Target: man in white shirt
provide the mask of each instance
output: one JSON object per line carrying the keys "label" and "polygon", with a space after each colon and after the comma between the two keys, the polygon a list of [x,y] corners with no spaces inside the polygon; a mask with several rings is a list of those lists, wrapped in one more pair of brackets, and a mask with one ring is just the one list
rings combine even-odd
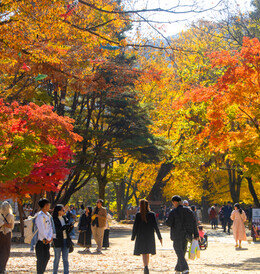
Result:
{"label": "man in white shirt", "polygon": [[50,214],[48,212],[50,209],[50,203],[47,199],[43,198],[39,200],[38,205],[40,206],[41,210],[38,214],[35,221],[36,226],[38,230],[38,240],[36,244],[35,251],[36,249],[37,267],[37,274],[43,274],[45,271],[48,262],[50,257],[50,243],[52,242],[53,238],[52,218]]}

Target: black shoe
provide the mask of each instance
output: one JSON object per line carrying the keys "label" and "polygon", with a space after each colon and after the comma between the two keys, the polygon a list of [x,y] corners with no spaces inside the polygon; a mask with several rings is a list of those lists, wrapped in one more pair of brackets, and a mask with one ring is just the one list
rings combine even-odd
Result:
{"label": "black shoe", "polygon": [[144,270],[144,274],[149,274],[149,271],[148,266],[145,266]]}

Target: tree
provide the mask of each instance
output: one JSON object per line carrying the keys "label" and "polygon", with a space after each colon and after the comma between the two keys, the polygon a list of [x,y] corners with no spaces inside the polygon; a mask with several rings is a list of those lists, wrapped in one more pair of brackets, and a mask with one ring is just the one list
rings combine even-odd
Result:
{"label": "tree", "polygon": [[0,118],[1,122],[0,129],[0,140],[1,144],[0,157],[0,178],[2,195],[12,195],[12,197],[21,198],[26,194],[31,194],[46,190],[56,190],[60,181],[67,175],[68,170],[65,164],[72,156],[71,146],[74,142],[82,140],[80,136],[73,132],[72,120],[67,117],[61,117],[52,111],[52,107],[44,105],[40,107],[32,103],[25,106],[21,106],[15,102],[11,104],[5,104],[2,99],[0,102]]}
{"label": "tree", "polygon": [[[227,158],[240,165],[240,174],[246,173],[258,177],[259,172],[255,173],[259,168],[259,96],[258,91],[259,85],[258,81],[259,77],[259,54],[260,44],[257,38],[253,39],[244,38],[244,42],[240,51],[236,51],[231,53],[227,51],[218,52],[212,54],[212,62],[214,66],[225,68],[223,75],[219,78],[217,83],[208,87],[202,87],[192,90],[186,94],[187,100],[195,102],[207,102],[207,117],[209,122],[200,135],[201,141],[205,138],[209,138],[210,146],[213,151],[223,151],[228,150]],[[235,202],[239,200],[239,184],[237,196],[234,189],[230,184],[230,191]],[[227,169],[230,174],[231,167],[229,165]],[[251,165],[254,165],[254,169],[252,169]]]}

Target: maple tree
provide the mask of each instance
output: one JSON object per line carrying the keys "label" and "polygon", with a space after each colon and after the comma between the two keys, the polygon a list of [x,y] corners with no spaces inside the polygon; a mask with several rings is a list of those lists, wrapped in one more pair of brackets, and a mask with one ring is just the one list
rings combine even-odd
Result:
{"label": "maple tree", "polygon": [[52,107],[44,105],[40,107],[32,103],[28,105],[22,106],[15,102],[11,104],[6,104],[1,98],[0,103],[0,118],[1,122],[0,129],[0,141],[1,145],[0,154],[0,171],[1,195],[6,195],[22,199],[21,198],[26,194],[38,193],[42,191],[58,189],[59,181],[64,179],[68,173],[69,170],[65,164],[72,158],[72,152],[69,145],[81,140],[80,136],[73,132],[73,120],[67,117],[61,117],[52,111]]}
{"label": "maple tree", "polygon": [[[260,44],[258,39],[254,39],[244,38],[243,46],[240,51],[233,51],[232,53],[228,51],[217,52],[211,54],[213,66],[225,68],[223,75],[219,78],[217,83],[208,87],[201,87],[193,89],[186,93],[186,100],[200,103],[207,102],[207,114],[208,124],[200,134],[201,140],[208,137],[210,148],[215,151],[228,151],[226,158],[236,163],[242,175],[244,172],[248,177],[253,176],[258,180],[259,168],[259,98],[258,90],[259,86],[258,80],[259,78],[259,54]],[[236,201],[239,200],[239,186],[238,184],[237,195],[232,198]],[[229,173],[235,168],[229,165],[227,169]],[[230,189],[233,196],[235,189]],[[230,188],[234,186],[230,185]]]}

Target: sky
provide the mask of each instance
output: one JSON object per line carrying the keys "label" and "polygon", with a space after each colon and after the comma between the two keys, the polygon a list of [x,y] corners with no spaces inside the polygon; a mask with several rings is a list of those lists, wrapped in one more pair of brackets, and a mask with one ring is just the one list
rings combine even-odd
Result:
{"label": "sky", "polygon": [[[230,12],[237,13],[239,9],[243,13],[244,13],[252,9],[250,6],[251,0],[125,0],[126,5],[126,9],[131,9],[133,10],[146,8],[147,9],[153,9],[157,8],[166,9],[172,8],[173,13],[159,12],[141,12],[136,15],[136,20],[142,20],[157,21],[149,25],[146,23],[135,23],[135,27],[130,36],[136,36],[136,31],[142,32],[142,36],[159,35],[155,29],[159,30],[160,33],[167,37],[175,35],[183,30],[187,29],[189,24],[200,19],[204,19],[212,21],[219,20],[227,15],[227,8]],[[194,12],[189,12],[192,5],[197,11],[208,10],[208,11],[198,13]],[[159,22],[165,22],[163,23],[157,23]],[[220,1],[221,3],[217,5]]]}

